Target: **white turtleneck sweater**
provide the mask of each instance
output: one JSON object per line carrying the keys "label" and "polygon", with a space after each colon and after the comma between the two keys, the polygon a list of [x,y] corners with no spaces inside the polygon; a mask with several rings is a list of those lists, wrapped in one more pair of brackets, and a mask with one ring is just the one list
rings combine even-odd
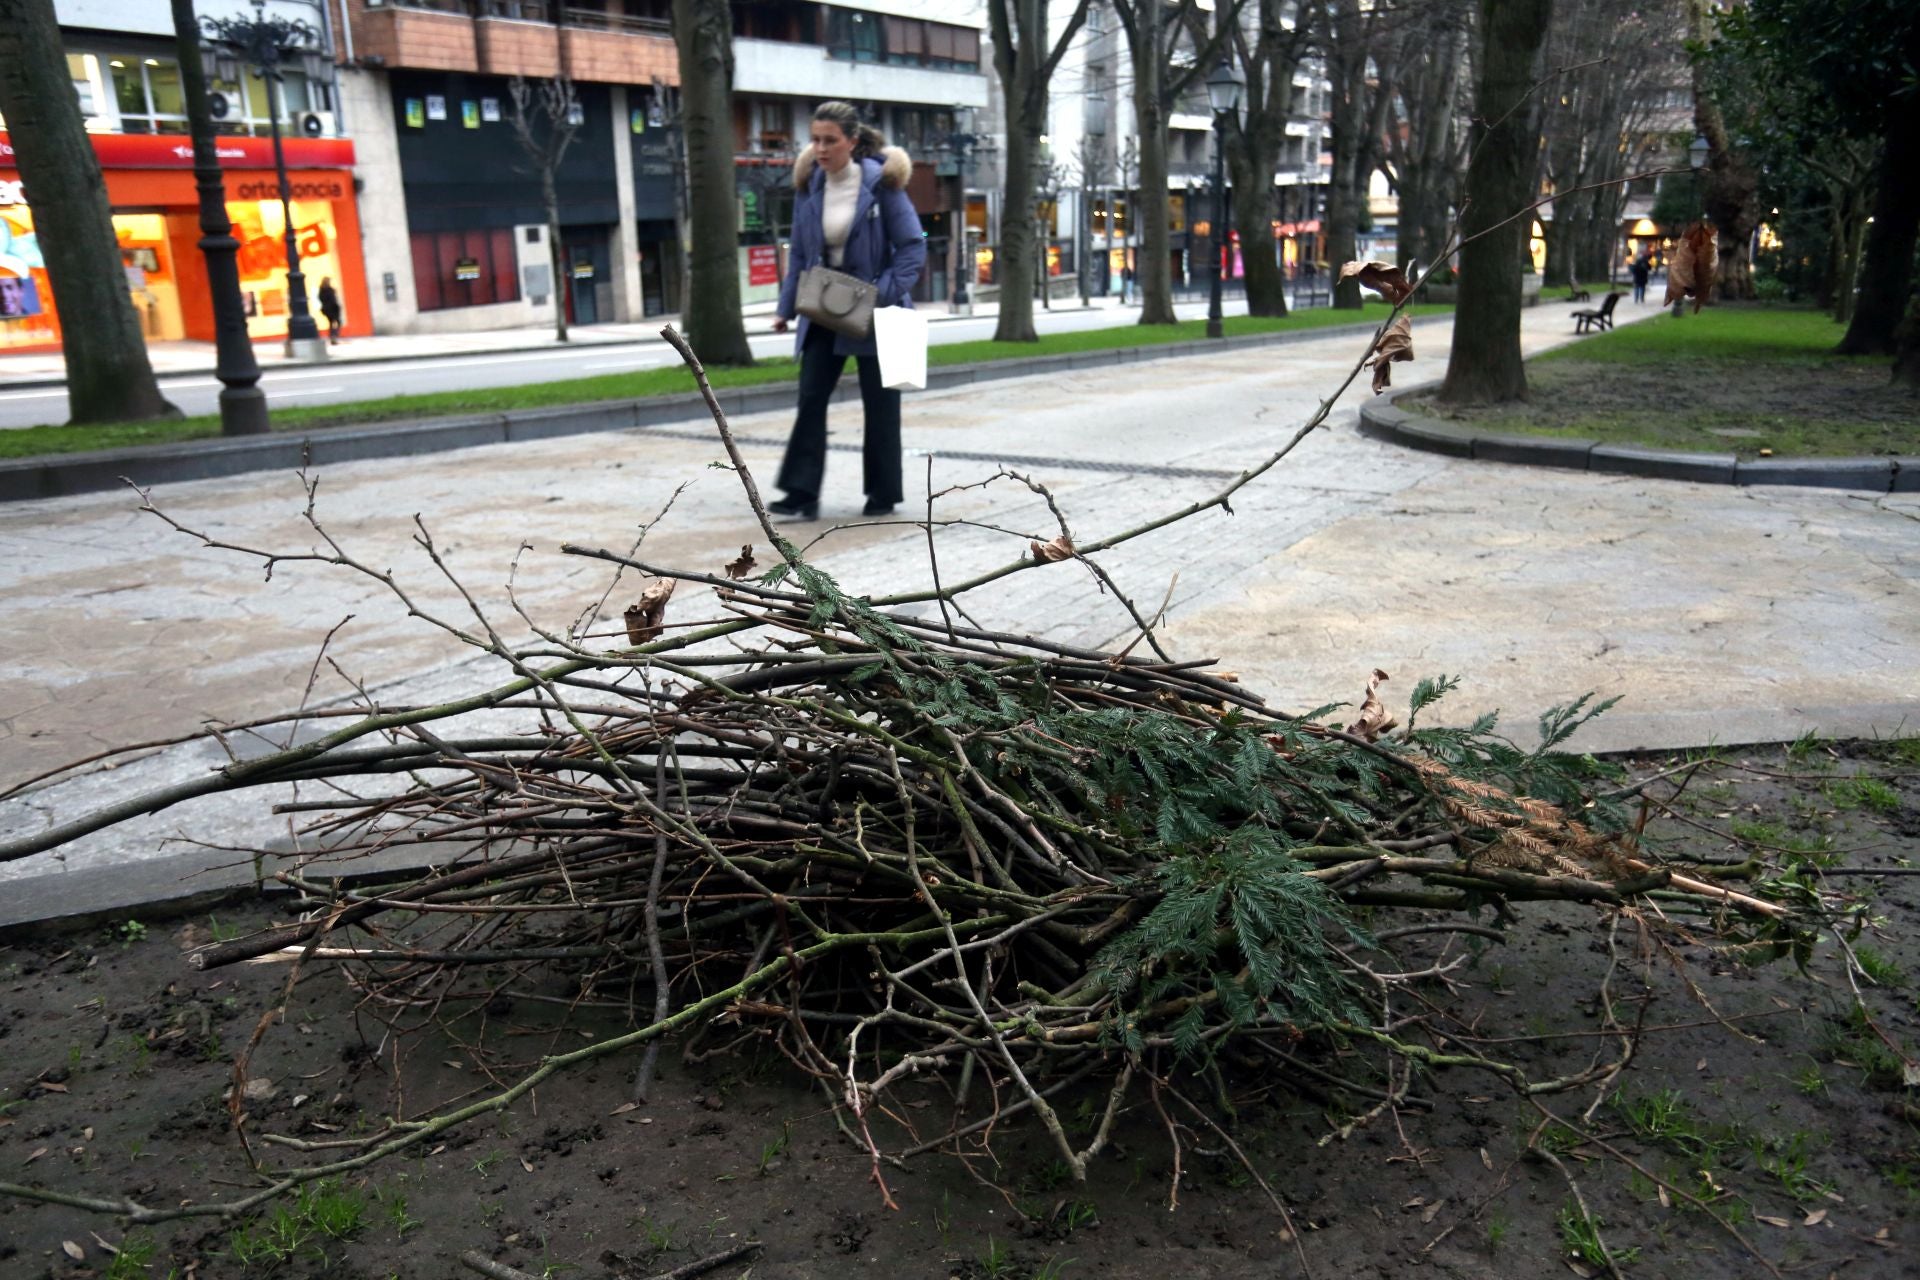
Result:
{"label": "white turtleneck sweater", "polygon": [[828,264],[836,269],[842,265],[845,247],[856,213],[863,169],[859,163],[851,160],[837,173],[827,172],[823,193],[822,216],[823,234]]}

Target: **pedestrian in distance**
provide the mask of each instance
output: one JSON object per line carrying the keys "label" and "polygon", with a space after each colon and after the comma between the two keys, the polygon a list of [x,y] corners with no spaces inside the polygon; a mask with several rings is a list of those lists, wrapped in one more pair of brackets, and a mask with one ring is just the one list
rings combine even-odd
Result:
{"label": "pedestrian in distance", "polygon": [[[911,292],[925,266],[926,250],[919,217],[904,189],[912,172],[909,155],[861,120],[855,106],[832,100],[818,105],[811,121],[811,141],[796,160],[792,178],[797,192],[788,265],[773,330],[783,333],[796,318],[799,279],[810,268],[823,265],[876,285],[875,307],[912,306]],[[850,355],[856,360],[864,413],[863,472],[866,517],[887,516],[903,498],[900,390],[884,388],[874,337],[851,338],[799,315],[795,345],[800,363],[797,416],[776,482],[784,495],[768,507],[776,516],[816,519],[826,465],[827,406]]]}
{"label": "pedestrian in distance", "polygon": [[1630,273],[1633,285],[1634,303],[1643,304],[1652,272],[1651,253],[1644,249],[1630,264]]}
{"label": "pedestrian in distance", "polygon": [[343,320],[343,313],[339,296],[329,277],[322,277],[317,290],[317,299],[319,308],[328,325],[328,336],[331,343],[337,345],[341,339],[339,335]]}

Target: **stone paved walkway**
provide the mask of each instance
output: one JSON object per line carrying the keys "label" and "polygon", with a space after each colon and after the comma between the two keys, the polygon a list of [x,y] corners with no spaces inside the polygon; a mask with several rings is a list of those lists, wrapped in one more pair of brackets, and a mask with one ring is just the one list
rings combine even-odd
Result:
{"label": "stone paved walkway", "polygon": [[[1420,675],[1452,672],[1466,681],[1444,718],[1456,721],[1497,706],[1522,741],[1547,705],[1590,689],[1625,701],[1579,741],[1593,750],[1920,729],[1920,501],[1821,490],[1737,489],[1455,461],[1366,441],[1353,428],[1364,379],[1294,455],[1235,497],[1233,516],[1215,509],[1102,557],[1143,611],[1170,597],[1166,642],[1178,657],[1215,656],[1283,710],[1358,697],[1368,670],[1386,668],[1400,702]],[[266,582],[258,559],[203,547],[139,511],[133,496],[108,494],[0,509],[0,716],[0,786],[105,746],[191,733],[206,718],[233,720],[342,699],[359,682],[385,702],[409,702],[493,683],[489,661],[414,620],[385,588],[335,566],[283,560]],[[562,626],[607,590],[604,565],[557,554],[563,540],[624,549],[684,483],[646,551],[664,563],[717,568],[758,534],[714,442],[629,432],[332,467],[320,473],[316,512],[329,533],[369,567],[394,570],[420,609],[465,626],[464,606],[411,541],[417,511],[447,560],[495,618],[513,620],[503,583],[522,542],[516,599],[542,625]],[[907,417],[909,490],[948,486],[986,479],[997,456],[1052,488],[1083,543],[1201,498],[1284,439],[1341,377],[1360,344],[1349,335],[1228,358],[1184,359],[911,397]],[[154,500],[182,523],[222,541],[302,553],[315,545],[297,476],[250,476],[167,487]],[[1078,565],[1059,564],[1001,580],[969,603],[978,620],[1094,645],[1130,637],[1127,615]],[[236,843],[288,837],[257,801],[206,800],[51,855],[0,867],[2,879],[153,855],[172,834]],[[941,501],[939,515],[979,522],[942,533],[941,572],[948,582],[1018,555],[1028,534],[1051,536],[1044,505],[1005,481]],[[928,578],[923,535],[898,524],[832,532],[814,553],[852,591],[913,588]],[[173,748],[0,806],[0,829],[30,827],[94,801],[207,768],[215,752]],[[736,423],[762,476],[772,475],[786,415],[757,415]],[[857,454],[836,451],[829,465],[828,516],[852,518],[859,506]],[[1394,369],[1401,380],[1441,374],[1449,328],[1438,322],[1419,329],[1419,363]],[[1529,349],[1569,339],[1562,308],[1524,313]],[[710,595],[682,588],[675,619],[715,617]],[[857,414],[837,409],[838,441],[857,440]],[[632,593],[623,583],[610,598],[614,615]]]}

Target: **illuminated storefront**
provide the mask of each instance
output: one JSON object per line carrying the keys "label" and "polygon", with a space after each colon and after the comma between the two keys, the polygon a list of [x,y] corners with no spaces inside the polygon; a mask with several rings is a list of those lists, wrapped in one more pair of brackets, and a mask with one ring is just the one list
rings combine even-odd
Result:
{"label": "illuminated storefront", "polygon": [[[188,140],[176,135],[94,134],[91,139],[101,164],[132,299],[148,341],[213,340],[215,327],[199,243],[198,201]],[[352,174],[353,143],[339,138],[298,138],[285,140],[296,240],[309,290],[329,278],[341,299],[346,335],[371,332]],[[234,237],[240,242],[238,261],[250,336],[259,342],[284,339],[290,307],[286,283],[285,227],[270,142],[262,137],[228,136],[218,140]],[[60,345],[60,318],[6,134],[0,132],[0,351],[55,349]],[[318,299],[310,294],[309,309],[318,317]]]}

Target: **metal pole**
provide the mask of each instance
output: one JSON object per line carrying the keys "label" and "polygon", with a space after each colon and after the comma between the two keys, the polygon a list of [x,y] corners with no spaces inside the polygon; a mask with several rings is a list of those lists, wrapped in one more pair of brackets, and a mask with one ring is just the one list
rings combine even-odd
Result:
{"label": "metal pole", "polygon": [[290,307],[286,346],[287,357],[315,361],[325,361],[329,355],[309,311],[304,274],[300,270],[296,231],[290,205],[291,192],[279,119],[286,98],[277,66],[263,66],[260,70],[268,83],[270,125],[283,213],[285,251],[287,264],[286,276]]}
{"label": "metal pole", "polygon": [[198,243],[204,257],[215,328],[216,376],[223,385],[218,397],[223,435],[265,434],[270,428],[266,397],[258,383],[261,374],[248,333],[237,268],[238,241],[232,235],[207,92],[198,26],[192,0],[171,0],[182,82],[192,146],[202,236]]}
{"label": "metal pole", "polygon": [[1222,310],[1222,247],[1228,243],[1224,178],[1224,135],[1221,125],[1221,115],[1217,114],[1214,127],[1215,149],[1213,172],[1215,216],[1214,221],[1215,236],[1210,239],[1209,249],[1211,280],[1206,336],[1215,339],[1224,338]]}

